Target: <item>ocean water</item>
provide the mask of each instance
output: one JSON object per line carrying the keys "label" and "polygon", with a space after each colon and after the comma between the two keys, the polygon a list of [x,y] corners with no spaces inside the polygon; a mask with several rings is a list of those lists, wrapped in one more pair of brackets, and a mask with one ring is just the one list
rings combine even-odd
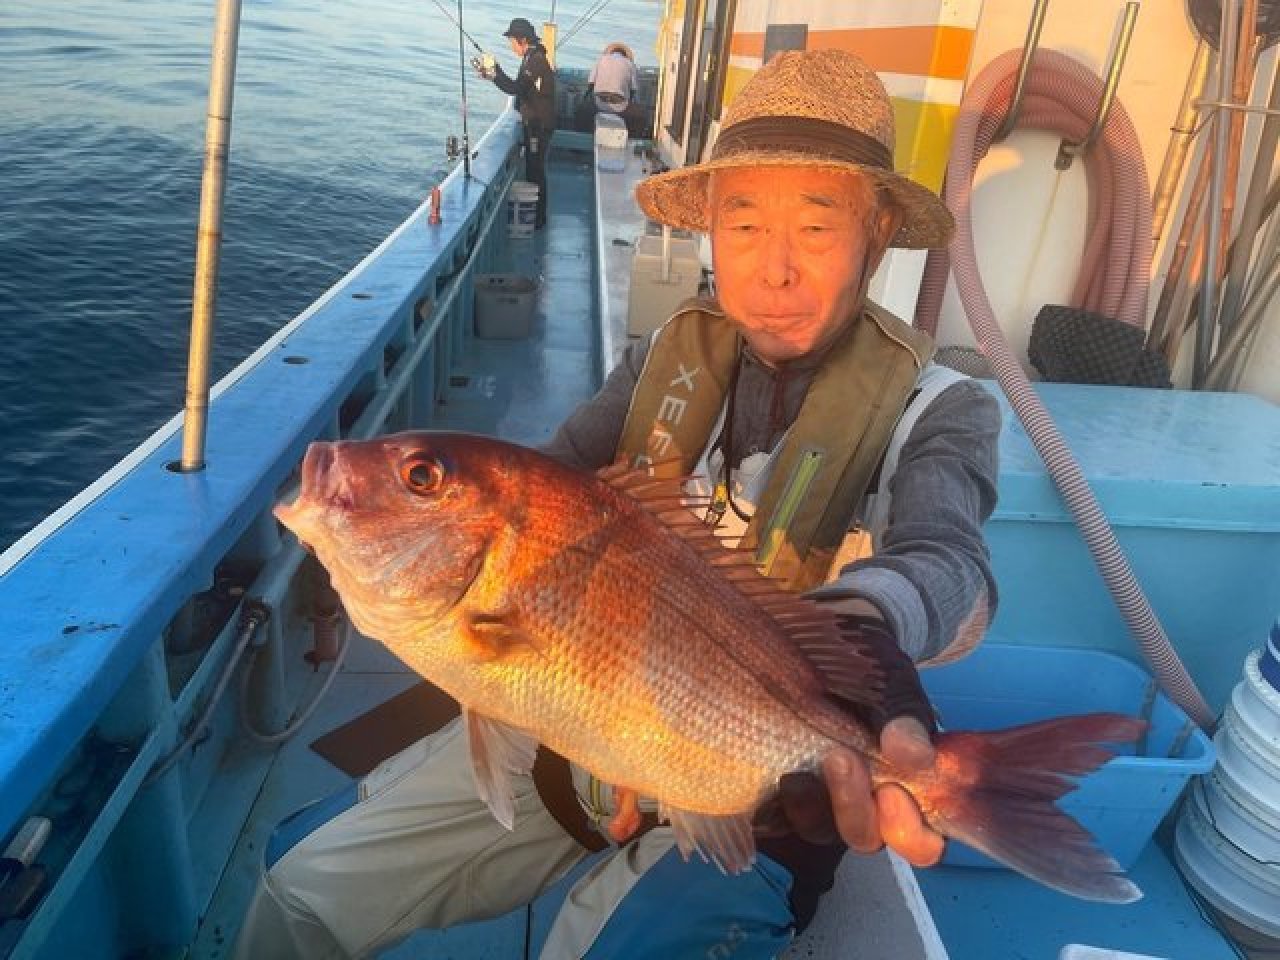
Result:
{"label": "ocean water", "polygon": [[[0,550],[13,543],[182,408],[214,0],[5,0],[0,6],[0,446]],[[401,221],[448,171],[444,138],[462,131],[457,29],[440,7],[457,16],[454,0],[245,0],[242,14],[218,293],[214,375],[221,376],[340,277]],[[553,7],[562,37],[581,24],[558,57],[565,66],[589,66],[607,41],[626,41],[642,65],[653,65],[660,0],[608,0],[603,8],[591,0],[558,0]],[[511,15],[542,22],[552,13],[484,0],[464,0],[465,30],[514,72],[515,61],[501,36]],[[505,104],[505,97],[467,68],[468,129],[474,143]]]}

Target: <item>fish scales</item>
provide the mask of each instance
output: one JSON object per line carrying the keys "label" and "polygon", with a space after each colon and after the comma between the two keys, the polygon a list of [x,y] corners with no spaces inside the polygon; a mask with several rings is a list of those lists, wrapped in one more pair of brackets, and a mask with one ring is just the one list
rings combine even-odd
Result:
{"label": "fish scales", "polygon": [[[528,698],[502,709],[499,719],[533,725],[544,743],[582,760],[603,780],[623,784],[698,813],[732,813],[755,805],[783,772],[810,768],[830,743],[757,679],[760,672],[786,670],[812,678],[809,694],[819,686],[808,664],[796,655],[773,622],[707,567],[686,543],[665,535],[649,515],[619,495],[607,510],[592,511],[582,496],[539,498],[540,485],[531,477],[518,510],[522,523],[507,552],[498,548],[471,592],[478,604],[489,609],[515,609],[520,626],[532,635],[543,664],[493,668],[506,676],[524,673]],[[785,673],[773,686],[795,686]],[[861,732],[846,722],[847,736],[857,738]],[[732,691],[734,695],[708,697],[708,691]],[[461,700],[480,692],[458,690]]]}

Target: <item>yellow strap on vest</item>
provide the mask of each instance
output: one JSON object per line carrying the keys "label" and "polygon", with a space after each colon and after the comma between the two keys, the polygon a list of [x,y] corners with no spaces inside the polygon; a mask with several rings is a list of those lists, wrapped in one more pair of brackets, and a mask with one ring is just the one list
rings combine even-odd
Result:
{"label": "yellow strap on vest", "polygon": [[[823,582],[914,387],[920,370],[932,354],[932,340],[870,303],[861,317],[842,334],[809,388],[796,421],[790,429],[742,543],[755,551],[763,572],[800,591]],[[618,450],[633,462],[657,464],[661,476],[687,475],[699,460],[721,411],[739,347],[736,328],[713,300],[689,301],[658,331],[633,396]]]}

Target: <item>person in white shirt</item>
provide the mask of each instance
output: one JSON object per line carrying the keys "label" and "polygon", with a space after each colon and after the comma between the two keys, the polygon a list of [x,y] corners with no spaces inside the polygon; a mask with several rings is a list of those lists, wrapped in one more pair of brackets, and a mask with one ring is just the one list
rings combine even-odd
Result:
{"label": "person in white shirt", "polygon": [[612,114],[620,117],[626,122],[629,134],[635,138],[648,135],[649,114],[636,99],[639,89],[639,77],[633,54],[628,46],[622,43],[610,43],[589,73],[587,88],[576,114],[577,129],[591,131],[596,113]]}

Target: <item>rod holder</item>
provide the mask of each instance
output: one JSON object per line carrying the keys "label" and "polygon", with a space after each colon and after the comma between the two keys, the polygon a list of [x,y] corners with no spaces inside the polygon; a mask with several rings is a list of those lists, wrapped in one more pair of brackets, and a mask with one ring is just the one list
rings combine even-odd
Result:
{"label": "rod holder", "polygon": [[1025,84],[1033,56],[1038,46],[1048,7],[1048,0],[1036,0],[1029,25],[1016,78],[1014,92],[1007,112],[992,140],[998,142],[1006,138],[1016,126],[1025,90]]}
{"label": "rod holder", "polygon": [[1127,5],[1116,45],[1107,68],[1103,92],[1094,121],[1084,139],[1076,144],[1065,140],[1061,141],[1054,167],[1060,171],[1069,169],[1074,159],[1085,154],[1102,133],[1113,105],[1139,11],[1141,6],[1140,0],[1131,0]]}

